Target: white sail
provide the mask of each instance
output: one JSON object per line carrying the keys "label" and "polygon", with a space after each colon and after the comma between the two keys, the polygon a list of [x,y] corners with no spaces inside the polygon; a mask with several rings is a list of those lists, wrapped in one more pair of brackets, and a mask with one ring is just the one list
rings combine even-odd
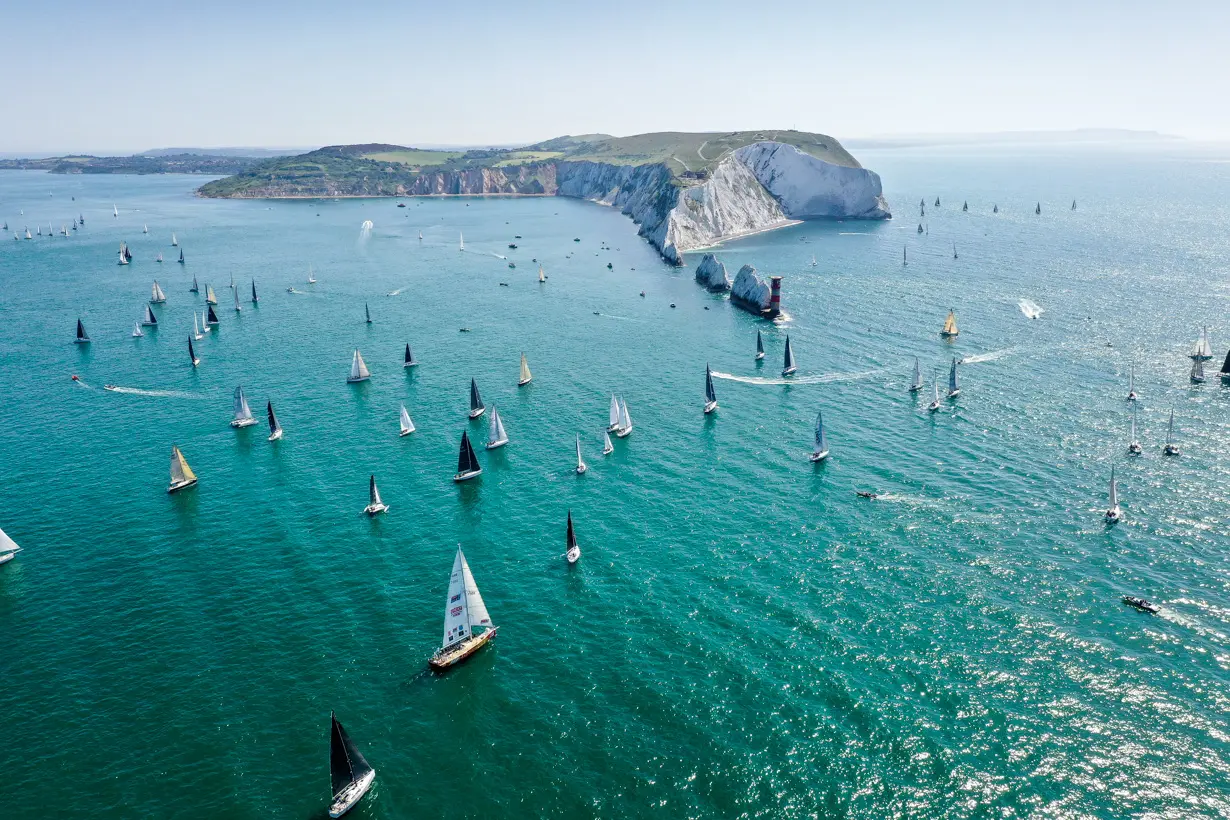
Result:
{"label": "white sail", "polygon": [[538,281],[541,283],[545,283],[546,279],[543,267],[540,265],[538,272]]}
{"label": "white sail", "polygon": [[604,432],[604,442],[603,455],[608,454],[614,450],[613,445],[609,437],[609,433]]}
{"label": "white sail", "polygon": [[443,646],[448,647],[471,636],[472,627],[476,625],[491,626],[490,618],[463,553],[459,547],[456,555],[446,598],[444,625]]}
{"label": "white sail", "polygon": [[144,234],[148,234],[148,226],[146,223],[143,227],[143,232]]}
{"label": "white sail", "polygon": [[524,352],[521,354],[519,384],[525,384],[532,380],[532,375],[530,370]]}
{"label": "white sail", "polygon": [[118,217],[118,211],[117,206],[116,207],[113,203],[113,216]]}
{"label": "white sail", "polygon": [[233,407],[235,421],[250,421],[254,419],[246,398],[241,386],[237,386],[234,396]]}
{"label": "white sail", "polygon": [[177,447],[172,448],[170,471],[171,475],[172,485],[176,485],[188,480],[194,480],[197,478],[195,474],[191,469]]}
{"label": "white sail", "polygon": [[612,393],[609,412],[609,429],[617,429],[620,425],[621,420],[619,403],[615,395]]}
{"label": "white sail", "polygon": [[911,390],[919,390],[923,385],[919,360],[916,356],[915,358],[913,380],[911,384]]}
{"label": "white sail", "polygon": [[134,325],[132,335],[134,337],[140,337],[144,335],[140,328],[140,324],[135,322]]}
{"label": "white sail", "polygon": [[0,528],[0,554],[14,553],[22,549]]}
{"label": "white sail", "polygon": [[467,562],[462,555],[462,568],[465,584],[467,607],[471,625],[491,626],[491,620],[480,593]]}
{"label": "white sail", "polygon": [[[242,309],[239,303],[237,289],[233,289],[234,305],[234,310],[239,313]],[[232,288],[234,287],[232,283]]]}
{"label": "white sail", "polygon": [[631,431],[633,426],[627,407],[626,402],[621,398],[619,403],[620,413],[620,425],[621,431],[626,432]]}
{"label": "white sail", "polygon": [[576,440],[576,444],[577,466],[578,472],[582,471],[585,466],[586,466],[582,456],[581,446],[578,433]]}
{"label": "white sail", "polygon": [[356,349],[353,357],[349,380],[354,381],[359,381],[369,378],[370,374],[361,356],[360,352]]}
{"label": "white sail", "polygon": [[497,408],[493,404],[489,424],[489,433],[487,445],[490,448],[507,442],[508,438]]}
{"label": "white sail", "polygon": [[1168,428],[1166,443],[1168,446],[1172,444],[1174,415],[1172,410],[1169,417]]}
{"label": "white sail", "polygon": [[171,245],[173,246],[177,246],[178,244],[177,239],[175,233],[173,233],[172,236],[172,240]]}
{"label": "white sail", "polygon": [[464,234],[459,232],[459,250],[464,251],[465,247],[464,246]]}
{"label": "white sail", "polygon": [[151,291],[151,301],[155,303],[161,303],[166,301],[166,295],[156,280],[153,283]]}
{"label": "white sail", "polygon": [[400,430],[403,435],[414,432],[415,428],[408,412],[404,404],[400,407]]}
{"label": "white sail", "polygon": [[198,312],[194,311],[194,329],[193,333],[195,339],[199,340],[203,338],[200,329]]}

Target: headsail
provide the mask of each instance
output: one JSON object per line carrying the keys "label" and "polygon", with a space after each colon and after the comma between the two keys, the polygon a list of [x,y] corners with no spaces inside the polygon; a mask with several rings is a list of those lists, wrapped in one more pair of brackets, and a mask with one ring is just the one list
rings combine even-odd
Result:
{"label": "headsail", "polygon": [[241,385],[236,387],[233,399],[234,421],[243,421],[252,420],[253,416]]}
{"label": "headsail", "polygon": [[625,434],[631,431],[633,426],[627,407],[626,401],[621,396],[620,403],[620,426],[621,432]]}
{"label": "headsail", "polygon": [[197,366],[199,364],[199,360],[196,356],[194,350],[192,337],[188,337],[188,348],[190,356],[190,360],[193,366]]}
{"label": "headsail", "polygon": [[177,447],[173,447],[171,457],[171,464],[170,468],[172,484],[177,484],[186,481],[196,480],[197,477],[191,469],[182,454]]}
{"label": "headsail", "polygon": [[156,303],[165,303],[167,297],[156,280],[153,283],[151,291],[151,302]]}
{"label": "headsail", "polygon": [[401,434],[404,435],[415,431],[415,428],[408,412],[404,404],[401,404],[399,421]]}
{"label": "headsail", "polygon": [[259,300],[256,289],[254,278],[251,283],[251,300],[255,305]]}
{"label": "headsail", "polygon": [[567,522],[567,549],[570,551],[577,547],[577,541],[575,535],[570,509],[569,508]]}
{"label": "headsail", "polygon": [[532,375],[528,365],[526,357],[524,353],[521,353],[520,365],[519,384],[523,385],[529,383],[532,379]]}
{"label": "headsail", "polygon": [[479,470],[477,458],[469,439],[467,431],[463,431],[459,454],[458,468],[457,472],[459,475]]}
{"label": "headsail", "polygon": [[206,321],[207,325],[219,325],[219,320],[215,312],[212,304],[207,305],[207,319]]}
{"label": "headsail", "polygon": [[145,305],[145,315],[142,324],[146,326],[157,326],[157,319],[149,305]]}
{"label": "headsail", "polygon": [[0,530],[0,555],[10,554],[22,550],[3,530]]}
{"label": "headsail", "polygon": [[359,351],[356,348],[352,360],[352,365],[348,380],[353,382],[360,381],[370,378],[370,373],[364,362]]}
{"label": "headsail", "polygon": [[1117,482],[1116,482],[1114,466],[1112,466],[1109,494],[1110,508],[1112,509],[1119,506],[1117,498]]}
{"label": "headsail", "polygon": [[78,318],[76,332],[76,338],[78,342],[89,342],[90,340],[86,332],[82,321]]}
{"label": "headsail", "polygon": [[199,287],[197,279],[194,274],[192,285],[189,291],[193,293],[199,293]]}
{"label": "headsail", "polygon": [[784,374],[792,372],[797,369],[789,335],[788,335],[785,342],[784,365],[783,372]]}
{"label": "headsail", "polygon": [[211,285],[207,284],[206,289],[206,300],[207,304],[212,305],[216,305],[217,301],[216,296],[213,289]]}

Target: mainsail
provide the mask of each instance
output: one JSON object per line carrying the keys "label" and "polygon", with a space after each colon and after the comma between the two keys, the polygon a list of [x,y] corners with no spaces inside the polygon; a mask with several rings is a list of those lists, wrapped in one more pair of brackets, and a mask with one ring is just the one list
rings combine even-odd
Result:
{"label": "mainsail", "polygon": [[370,309],[368,303],[365,302],[365,315],[367,324],[371,324],[372,320],[370,314]]}
{"label": "mainsail", "polygon": [[470,402],[471,412],[482,410],[485,407],[481,399],[475,380],[472,377],[470,396]]}
{"label": "mainsail", "polygon": [[165,303],[167,297],[157,281],[155,280],[152,286],[152,290],[151,303]]}
{"label": "mainsail", "polygon": [[172,484],[177,484],[187,481],[196,480],[196,476],[177,447],[173,447],[171,457],[171,463],[170,468]]}
{"label": "mainsail", "polygon": [[620,407],[618,399],[612,393],[609,411],[609,422],[608,431],[618,429],[620,425]]}
{"label": "mainsail", "polygon": [[575,535],[570,509],[569,508],[567,522],[567,549],[570,551],[577,547],[577,541]]}
{"label": "mainsail", "polygon": [[758,358],[763,357],[765,351],[764,350],[761,331],[757,331],[756,349],[756,353]]}
{"label": "mainsail", "polygon": [[374,507],[383,505],[377,486],[374,474],[370,476],[369,491],[369,502],[370,506]]}
{"label": "mainsail", "polygon": [[271,436],[281,432],[282,429],[278,421],[270,400],[267,404],[267,417]]}
{"label": "mainsail", "polygon": [[259,300],[256,289],[254,278],[251,283],[251,300],[255,305]]}
{"label": "mainsail", "polygon": [[414,358],[410,345],[408,343],[405,345],[404,358],[404,366],[413,366],[417,364]]}
{"label": "mainsail", "polygon": [[89,342],[90,340],[84,328],[82,321],[78,318],[76,332],[76,338],[78,342]]}
{"label": "mainsail", "polygon": [[248,421],[253,419],[253,415],[251,411],[241,385],[236,387],[233,400],[234,418],[235,421]]}
{"label": "mainsail", "polygon": [[149,305],[145,305],[145,316],[141,323],[145,326],[157,326],[157,320]]}
{"label": "mainsail", "polygon": [[215,312],[212,304],[207,305],[207,312],[206,325],[219,325],[219,320]]}
{"label": "mainsail", "polygon": [[22,549],[2,530],[0,530],[0,555],[12,554]]}
{"label": "mainsail", "polygon": [[400,407],[400,430],[402,435],[414,432],[415,428],[408,412],[404,404]]}
{"label": "mainsail", "polygon": [[242,308],[241,307],[238,300],[238,293],[237,289],[233,289],[233,298],[234,310],[237,312],[241,312]]}
{"label": "mainsail", "polygon": [[818,411],[814,432],[814,453],[818,455],[827,451],[827,447],[824,429],[822,419],[822,411]]}
{"label": "mainsail", "polygon": [[797,369],[789,335],[787,336],[785,344],[784,363],[783,373],[787,373],[792,372]]}
{"label": "mainsail", "polygon": [[331,713],[330,760],[331,786],[333,795],[336,796],[353,783],[360,780],[373,770],[358,750],[332,712]]}
{"label": "mainsail", "polygon": [[711,403],[716,402],[716,397],[713,384],[711,371],[708,364],[706,365],[705,394],[706,402]]}
{"label": "mainsail", "polygon": [[468,433],[463,431],[460,448],[457,474],[460,475],[480,470],[476,456],[468,437]]}
{"label": "mainsail", "polygon": [[192,337],[188,337],[188,347],[190,358],[191,363],[195,366],[199,364],[199,360],[196,356],[194,350]]}
{"label": "mainsail", "polygon": [[508,438],[497,408],[493,405],[491,416],[489,422],[489,432],[487,446],[490,448],[507,442]]}
{"label": "mainsail", "polygon": [[140,328],[140,323],[134,323],[132,335],[134,337],[141,337],[145,335]]}
{"label": "mainsail", "polygon": [[189,291],[193,293],[199,293],[199,287],[197,279],[194,274],[192,285]]}
{"label": "mainsail", "polygon": [[365,380],[370,377],[370,373],[365,364],[361,356],[360,352],[356,349],[353,356],[351,369],[348,381],[355,382]]}
{"label": "mainsail", "polygon": [[953,358],[950,370],[949,381],[949,393],[952,394],[959,392],[957,369],[958,362],[956,358]]}
{"label": "mainsail", "polygon": [[532,375],[528,365],[526,357],[524,353],[521,353],[519,383],[523,385],[530,382],[532,379]]}
{"label": "mainsail", "polygon": [[626,402],[621,397],[619,405],[620,419],[620,431],[624,436],[631,431],[633,427],[627,407]]}
{"label": "mainsail", "polygon": [[1230,375],[1230,352],[1228,352],[1221,369],[1220,372],[1223,376]]}
{"label": "mainsail", "polygon": [[921,374],[920,365],[918,357],[915,357],[915,361],[913,377],[911,385],[911,391],[916,391],[921,389],[923,384]]}
{"label": "mainsail", "polygon": [[954,312],[951,309],[943,325],[942,335],[949,336],[955,336],[959,334]]}

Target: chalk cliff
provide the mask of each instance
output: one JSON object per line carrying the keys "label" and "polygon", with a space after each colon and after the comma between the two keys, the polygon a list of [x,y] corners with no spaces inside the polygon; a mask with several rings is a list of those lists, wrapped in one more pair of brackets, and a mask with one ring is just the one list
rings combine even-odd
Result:
{"label": "chalk cliff", "polygon": [[759,277],[755,268],[750,265],[744,265],[738,272],[731,290],[731,300],[755,311],[763,311],[769,309],[771,298],[771,287],[769,283]]}
{"label": "chalk cliff", "polygon": [[696,281],[712,291],[717,292],[730,290],[731,284],[725,265],[716,258],[715,254],[705,254],[696,270],[695,277]]}

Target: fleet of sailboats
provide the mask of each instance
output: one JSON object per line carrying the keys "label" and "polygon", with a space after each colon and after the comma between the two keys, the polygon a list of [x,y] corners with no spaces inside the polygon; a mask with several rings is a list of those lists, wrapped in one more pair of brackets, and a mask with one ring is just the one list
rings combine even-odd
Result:
{"label": "fleet of sailboats", "polygon": [[329,810],[330,818],[341,818],[368,792],[375,778],[375,772],[354,744],[333,712],[331,712],[330,747],[330,768],[332,800]]}
{"label": "fleet of sailboats", "polygon": [[241,385],[236,387],[233,399],[233,411],[234,415],[230,425],[235,428],[241,428],[253,425],[257,423],[252,413]]}
{"label": "fleet of sailboats", "polygon": [[388,505],[384,504],[379,493],[375,477],[371,474],[369,482],[369,504],[364,508],[363,512],[370,516],[372,516],[386,512],[389,508]]}
{"label": "fleet of sailboats", "polygon": [[443,644],[430,660],[431,669],[443,671],[465,660],[495,638],[498,628],[493,623],[459,544],[455,558],[445,604]]}
{"label": "fleet of sailboats", "polygon": [[370,378],[370,373],[363,359],[359,350],[355,349],[352,360],[352,365],[347,380],[348,383],[356,383],[365,381]]}

